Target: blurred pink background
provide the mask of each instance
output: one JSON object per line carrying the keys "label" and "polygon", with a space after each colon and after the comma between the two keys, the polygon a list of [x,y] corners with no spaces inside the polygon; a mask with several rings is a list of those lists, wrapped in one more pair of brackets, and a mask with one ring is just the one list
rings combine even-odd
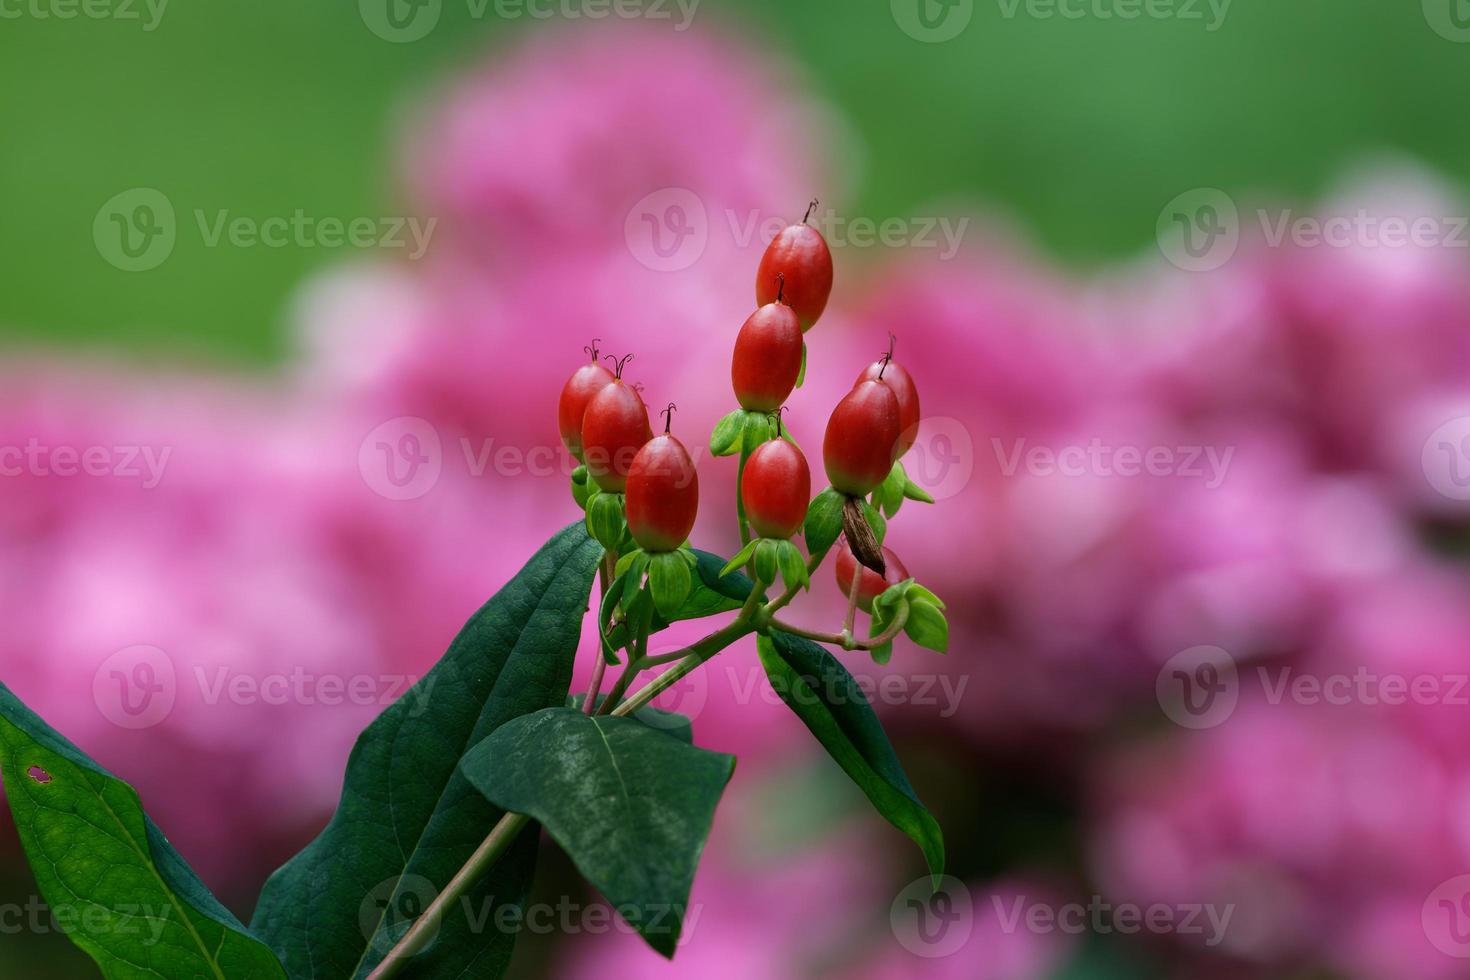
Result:
{"label": "blurred pink background", "polygon": [[[1248,232],[1230,262],[1208,273],[1184,272],[1156,253],[1087,280],[1054,269],[1015,229],[967,212],[935,211],[972,223],[955,257],[917,249],[897,261],[837,247],[837,285],[787,422],[816,465],[826,413],[893,333],[924,398],[925,429],[907,464],[939,504],[905,506],[888,537],[914,575],[948,601],[953,643],[945,657],[901,643],[887,668],[844,654],[850,670],[883,686],[874,697],[916,785],[947,831],[955,919],[936,941],[902,899],[924,869],[910,842],[876,817],[767,687],[750,643],[733,649],[661,702],[694,716],[697,741],[741,758],[696,885],[688,942],[670,966],[622,931],[529,940],[522,975],[1050,979],[1099,941],[1129,977],[1336,976],[1366,980],[1432,980],[1466,975],[1470,845],[1470,686],[1470,569],[1463,558],[1470,493],[1470,281],[1465,254],[1436,247],[1273,248]],[[627,371],[651,403],[678,402],[675,432],[696,445],[734,404],[726,379],[733,336],[750,309],[762,222],[797,219],[812,195],[842,211],[844,124],[793,69],[737,41],[626,28],[545,32],[430,93],[393,150],[413,210],[439,217],[431,253],[420,263],[354,261],[303,285],[294,313],[300,354],[274,381],[131,369],[52,356],[9,360],[0,387],[0,445],[45,450],[0,481],[0,653],[4,682],[71,739],[137,787],[155,819],[209,883],[246,916],[260,882],[329,817],[355,734],[435,660],[462,622],[556,530],[576,518],[554,420],[554,399],[589,341],[636,357]],[[1396,163],[1354,171],[1313,212],[1455,213],[1466,206],[1427,173]],[[733,461],[702,453],[699,547],[733,552]],[[1161,908],[1156,928],[1046,928],[1015,909],[1057,912]],[[117,465],[107,478],[62,477],[55,447],[105,447]],[[792,618],[829,629],[841,608],[826,569]],[[1366,677],[1343,698],[1311,697],[1288,682]],[[592,902],[553,854],[541,889]],[[1436,693],[1393,705],[1385,677],[1428,678]],[[1192,713],[1188,680],[1220,679],[1227,701]],[[1121,446],[1158,463],[1131,476]]]}

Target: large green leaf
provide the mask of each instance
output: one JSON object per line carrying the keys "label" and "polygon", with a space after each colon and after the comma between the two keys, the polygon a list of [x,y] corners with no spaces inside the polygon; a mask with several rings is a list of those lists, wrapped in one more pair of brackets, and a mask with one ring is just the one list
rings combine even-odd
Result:
{"label": "large green leaf", "polygon": [[916,842],[922,850],[936,883],[944,868],[944,846],[941,828],[914,792],[880,722],[854,678],[835,657],[814,642],[777,630],[759,638],[758,651],[774,690],[802,720],[839,765],[868,797],[882,816]]}
{"label": "large green leaf", "polygon": [[[503,813],[472,788],[457,769],[463,754],[510,719],[565,703],[581,624],[601,551],[580,522],[561,531],[464,627],[442,659],[409,694],[383,712],[360,736],[349,759],[341,801],[334,819],[313,843],[272,876],[264,891],[252,925],[280,954],[291,977],[336,980],[366,976],[469,857]],[[406,977],[497,977],[505,970],[515,937],[494,927],[507,905],[520,912],[535,862],[536,834],[526,833],[444,921],[437,937],[400,975]]]}
{"label": "large green leaf", "polygon": [[735,757],[701,749],[631,718],[606,716],[590,717],[573,708],[545,710],[507,723],[469,752],[461,766],[471,782],[497,806],[538,819],[578,868],[655,950],[671,958],[678,942],[692,882],[718,802],[735,766]]}
{"label": "large green leaf", "polygon": [[99,766],[0,685],[0,770],[20,837],[45,900],[72,941],[94,958],[107,978],[228,978],[232,980],[271,980],[285,975],[275,955],[216,900],[144,812],[134,789]]}

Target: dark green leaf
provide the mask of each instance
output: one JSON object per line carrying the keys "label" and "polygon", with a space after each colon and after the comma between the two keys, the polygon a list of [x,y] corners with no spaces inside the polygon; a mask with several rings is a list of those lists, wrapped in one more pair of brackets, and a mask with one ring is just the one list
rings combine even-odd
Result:
{"label": "dark green leaf", "polygon": [[286,977],[274,953],[216,900],[144,812],[134,788],[103,769],[31,711],[5,686],[0,684],[0,770],[15,823],[42,894],[71,940],[96,960],[106,977],[200,977],[261,980]]}
{"label": "dark green leaf", "polygon": [[[650,626],[651,633],[662,631],[673,622],[703,618],[739,609],[750,592],[751,582],[746,576],[737,572],[724,572],[725,560],[713,554],[691,549],[695,560],[692,587],[689,597],[673,618],[667,620],[656,614]],[[620,626],[609,632],[608,641],[616,648],[626,647],[627,637],[626,629]]]}
{"label": "dark green leaf", "polygon": [[[511,719],[548,707],[564,705],[592,578],[603,551],[579,523],[561,531],[471,619],[436,666],[409,694],[383,712],[360,736],[350,758],[338,813],[318,838],[269,879],[252,925],[281,956],[291,977],[339,980],[367,975],[422,909],[465,862],[503,813],[473,789],[457,770],[463,753]],[[407,978],[500,976],[509,958],[515,937],[493,927],[500,912],[523,904],[535,859],[536,834],[523,834],[491,872],[469,892],[461,908],[475,913],[447,915],[437,937],[400,975]]]}
{"label": "dark green leaf", "polygon": [[881,815],[920,845],[936,883],[944,868],[944,843],[939,825],[916,796],[879,721],[854,678],[828,651],[805,639],[777,630],[759,638],[758,649],[773,689],[801,719],[838,764],[870,799]]}
{"label": "dark green leaf", "polygon": [[[650,705],[635,711],[631,717],[652,729],[666,733],[688,744],[693,744],[692,721],[685,715],[660,709]],[[585,692],[572,697],[570,701],[572,707],[580,710],[585,703]],[[606,694],[600,694],[596,702],[599,707],[606,701]]]}
{"label": "dark green leaf", "polygon": [[829,487],[816,497],[810,506],[804,528],[804,535],[808,551],[812,556],[824,555],[834,544],[842,529],[843,496],[835,490]]}
{"label": "dark green leaf", "polygon": [[632,719],[607,716],[590,717],[578,711],[559,707],[508,722],[466,755],[462,767],[471,782],[498,807],[536,818],[569,855],[578,868],[655,950],[671,958],[678,942],[690,890],[720,796],[734,769],[735,757],[699,749]]}

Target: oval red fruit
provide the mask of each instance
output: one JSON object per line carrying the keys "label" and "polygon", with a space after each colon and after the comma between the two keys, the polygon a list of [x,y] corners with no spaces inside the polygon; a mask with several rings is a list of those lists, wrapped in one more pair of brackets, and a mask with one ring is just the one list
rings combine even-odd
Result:
{"label": "oval red fruit", "polygon": [[889,359],[885,367],[884,359],[879,359],[865,369],[854,384],[881,378],[893,391],[899,407],[900,435],[895,453],[895,458],[905,455],[917,439],[921,419],[919,398],[916,387],[909,372],[898,363]]}
{"label": "oval red fruit", "polygon": [[589,473],[603,491],[619,493],[624,491],[629,470],[637,453],[652,437],[646,406],[636,391],[620,380],[616,379],[596,393],[588,404],[583,420],[581,433],[583,453]]}
{"label": "oval red fruit", "polygon": [[661,434],[651,440],[638,451],[627,474],[625,511],[629,530],[640,547],[649,552],[675,551],[687,540],[695,522],[698,508],[698,476],[690,455],[678,439],[668,434]]}
{"label": "oval red fruit", "polygon": [[838,404],[829,420],[824,439],[823,452],[824,466],[831,485],[840,492],[855,497],[865,496],[883,482],[891,471],[900,434],[899,405],[893,390],[883,381],[871,380],[858,383]]}
{"label": "oval red fruit", "polygon": [[797,313],[803,331],[811,329],[826,307],[833,286],[833,263],[829,247],[820,232],[804,222],[789,226],[780,232],[767,248],[761,260],[757,275],[756,292],[758,305],[765,305],[775,301],[782,288],[777,274],[784,276],[784,301]]}
{"label": "oval red fruit", "polygon": [[734,391],[741,407],[751,411],[770,412],[780,408],[795,387],[801,368],[803,341],[800,321],[792,308],[782,303],[773,302],[761,307],[747,319],[736,338],[731,372]]}
{"label": "oval red fruit", "polygon": [[558,422],[561,438],[570,453],[584,463],[582,445],[582,423],[589,402],[603,388],[615,380],[613,373],[594,361],[578,368],[565,384],[560,397],[558,407]]}
{"label": "oval red fruit", "polygon": [[841,543],[834,565],[836,581],[844,596],[851,592],[854,573],[861,571],[857,604],[866,612],[871,613],[874,599],[888,588],[907,580],[911,577],[899,558],[891,549],[884,547],[882,551],[886,565],[886,573],[882,576],[858,563],[845,539]]}
{"label": "oval red fruit", "polygon": [[762,444],[749,457],[742,476],[740,490],[746,514],[757,535],[764,538],[788,539],[803,527],[811,495],[811,480],[809,467],[800,449],[785,439],[778,438]]}

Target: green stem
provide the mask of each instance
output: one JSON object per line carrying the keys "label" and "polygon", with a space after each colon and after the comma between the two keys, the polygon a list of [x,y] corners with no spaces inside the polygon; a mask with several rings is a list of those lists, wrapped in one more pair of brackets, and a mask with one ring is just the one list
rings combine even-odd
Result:
{"label": "green stem", "polygon": [[395,975],[432,940],[450,907],[464,896],[480,877],[499,860],[531,819],[524,814],[506,813],[472,856],[412,926],[369,975],[367,980],[387,980]]}
{"label": "green stem", "polygon": [[839,645],[846,649],[871,650],[893,640],[902,630],[908,617],[908,607],[905,603],[900,609],[893,623],[880,635],[863,640],[858,640],[849,633],[843,634],[827,633],[809,630],[782,622],[773,616],[770,620],[770,625],[775,629],[818,642]]}

